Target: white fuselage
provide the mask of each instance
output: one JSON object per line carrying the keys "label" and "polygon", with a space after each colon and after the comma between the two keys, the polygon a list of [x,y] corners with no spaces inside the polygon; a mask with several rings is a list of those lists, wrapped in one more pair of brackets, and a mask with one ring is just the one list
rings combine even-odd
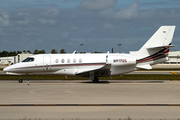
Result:
{"label": "white fuselage", "polygon": [[[34,59],[30,61],[26,61],[15,64],[5,68],[4,72],[11,74],[20,74],[24,73],[35,74],[52,74],[69,75],[73,75],[73,76],[77,75],[82,76],[89,77],[90,74],[96,74],[96,76],[105,76],[121,74],[129,72],[136,70],[136,59],[132,58],[129,57],[129,54],[114,54],[105,53],[101,54],[45,54],[35,55],[28,58],[32,58]],[[94,71],[94,73],[91,72]]]}

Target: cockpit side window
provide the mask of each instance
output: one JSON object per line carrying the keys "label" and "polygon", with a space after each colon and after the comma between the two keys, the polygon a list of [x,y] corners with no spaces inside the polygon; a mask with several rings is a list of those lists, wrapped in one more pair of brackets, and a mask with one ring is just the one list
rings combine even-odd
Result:
{"label": "cockpit side window", "polygon": [[21,62],[33,62],[34,60],[34,58],[30,57],[27,58]]}

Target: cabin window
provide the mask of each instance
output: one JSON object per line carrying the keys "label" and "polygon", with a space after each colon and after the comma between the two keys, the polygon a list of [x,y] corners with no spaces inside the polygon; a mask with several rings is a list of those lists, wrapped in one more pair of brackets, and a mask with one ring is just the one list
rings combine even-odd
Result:
{"label": "cabin window", "polygon": [[63,59],[61,61],[63,64],[65,60]]}
{"label": "cabin window", "polygon": [[54,61],[57,63],[59,63],[59,60],[57,59]]}
{"label": "cabin window", "polygon": [[68,59],[67,62],[70,63],[70,59]]}
{"label": "cabin window", "polygon": [[27,58],[21,62],[33,62],[34,60],[34,58],[30,57]]}
{"label": "cabin window", "polygon": [[76,59],[74,57],[73,62],[76,63]]}
{"label": "cabin window", "polygon": [[80,64],[82,61],[81,57],[79,60]]}

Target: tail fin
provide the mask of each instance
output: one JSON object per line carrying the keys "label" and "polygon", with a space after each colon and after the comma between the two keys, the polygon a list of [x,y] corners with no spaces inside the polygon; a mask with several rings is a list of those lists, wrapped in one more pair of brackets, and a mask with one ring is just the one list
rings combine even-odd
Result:
{"label": "tail fin", "polygon": [[169,48],[173,46],[171,44],[174,33],[175,27],[176,26],[161,26],[147,42],[143,45],[139,51],[135,52],[132,55],[134,56],[135,55],[137,59],[137,68],[139,65],[139,68],[150,69],[150,64],[155,64],[166,61],[168,60],[167,55],[168,57]]}

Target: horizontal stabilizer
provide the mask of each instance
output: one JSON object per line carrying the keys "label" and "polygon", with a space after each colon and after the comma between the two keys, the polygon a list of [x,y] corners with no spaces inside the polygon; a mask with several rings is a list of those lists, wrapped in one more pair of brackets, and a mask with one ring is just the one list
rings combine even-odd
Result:
{"label": "horizontal stabilizer", "polygon": [[145,49],[149,49],[160,48],[171,47],[175,47],[175,45],[168,45],[166,46],[160,46],[148,47]]}
{"label": "horizontal stabilizer", "polygon": [[150,70],[148,69],[152,69],[152,67],[148,64],[144,64],[146,65],[137,65],[136,68],[146,69]]}

